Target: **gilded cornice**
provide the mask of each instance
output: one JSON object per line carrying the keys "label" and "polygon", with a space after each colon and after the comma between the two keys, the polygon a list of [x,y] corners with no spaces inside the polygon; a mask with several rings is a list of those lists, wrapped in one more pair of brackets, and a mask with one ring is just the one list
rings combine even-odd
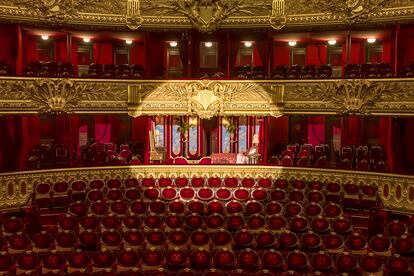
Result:
{"label": "gilded cornice", "polygon": [[414,0],[270,0],[159,0],[155,1],[145,0],[102,0],[0,0],[0,21],[25,23],[33,25],[42,25],[81,26],[93,28],[139,29],[194,28],[202,32],[210,33],[222,28],[272,28],[279,30],[285,27],[298,27],[336,25],[346,26],[359,24],[374,23],[412,21],[414,17]]}
{"label": "gilded cornice", "polygon": [[371,185],[377,187],[380,198],[385,208],[397,212],[414,214],[414,177],[402,175],[367,172],[334,170],[330,169],[322,169],[266,166],[229,166],[177,165],[143,165],[136,166],[60,169],[0,174],[0,209],[11,208],[16,208],[26,205],[30,199],[36,183],[51,183],[82,180],[87,182],[97,179],[107,180],[112,179],[122,179],[151,177],[155,178],[168,177],[174,178],[181,177],[215,177],[264,178],[302,179],[306,181],[316,180],[325,183],[335,182],[341,185],[352,183],[361,186]]}
{"label": "gilded cornice", "polygon": [[132,116],[151,115],[193,115],[205,118],[216,116],[281,116],[285,114],[345,114],[368,115],[397,115],[414,116],[414,79],[354,79],[332,80],[227,80],[128,80],[32,78],[0,77],[0,114],[17,113],[127,113]]}

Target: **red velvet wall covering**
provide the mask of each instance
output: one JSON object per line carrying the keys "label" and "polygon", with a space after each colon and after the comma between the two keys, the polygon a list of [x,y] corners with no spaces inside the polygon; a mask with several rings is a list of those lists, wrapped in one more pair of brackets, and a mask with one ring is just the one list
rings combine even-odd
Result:
{"label": "red velvet wall covering", "polygon": [[274,45],[273,50],[273,66],[274,68],[278,66],[279,65],[289,65],[290,63],[290,46]]}
{"label": "red velvet wall covering", "polygon": [[327,64],[327,46],[325,45],[308,45],[306,49],[306,58],[307,64],[312,64],[316,65]]}
{"label": "red velvet wall covering", "polygon": [[17,47],[16,49],[17,42],[17,38],[16,27],[12,26],[5,26],[0,29],[0,41],[1,45],[0,56],[0,60],[5,60],[13,64],[17,54]]}
{"label": "red velvet wall covering", "polygon": [[111,43],[94,43],[93,46],[93,59],[94,63],[103,64],[112,64],[113,62],[113,48]]}

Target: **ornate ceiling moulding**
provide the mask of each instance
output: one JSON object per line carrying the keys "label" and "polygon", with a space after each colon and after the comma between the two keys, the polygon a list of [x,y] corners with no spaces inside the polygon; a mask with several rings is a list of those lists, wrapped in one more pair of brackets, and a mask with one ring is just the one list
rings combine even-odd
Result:
{"label": "ornate ceiling moulding", "polygon": [[20,109],[29,109],[41,113],[69,113],[77,111],[81,109],[90,109],[96,105],[97,108],[109,108],[108,102],[115,104],[123,99],[126,93],[122,94],[122,87],[111,86],[104,83],[90,82],[81,82],[71,79],[33,79],[29,80],[6,81],[0,84],[0,99],[4,102],[11,102],[16,101]]}
{"label": "ornate ceiling moulding", "polygon": [[329,12],[335,15],[344,16],[346,23],[350,25],[358,23],[365,23],[368,21],[372,20],[375,15],[375,13],[383,9],[385,4],[389,0],[311,0],[311,6],[325,12]]}
{"label": "ornate ceiling moulding", "polygon": [[[288,108],[294,109],[295,101],[299,101],[299,106],[303,103],[305,104],[304,108],[313,108],[316,110],[331,110],[339,114],[345,114],[368,115],[381,106],[384,111],[388,105],[400,103],[401,107],[406,105],[410,102],[414,101],[414,88],[412,82],[386,81],[378,81],[359,79],[353,79],[351,80],[345,80],[315,83],[311,85],[303,83],[291,86],[287,89],[289,92],[287,98],[290,103]],[[398,108],[392,112],[398,113]]]}
{"label": "ornate ceiling moulding", "polygon": [[209,118],[220,115],[234,115],[279,116],[283,115],[283,85],[271,85],[270,83],[238,82],[228,82],[204,80],[199,81],[181,82],[151,83],[142,83],[138,85],[130,85],[128,90],[129,108],[129,114],[134,117],[142,115],[158,114],[173,115],[196,115],[201,118]]}
{"label": "ornate ceiling moulding", "polygon": [[253,2],[246,0],[163,0],[159,1],[147,0],[142,0],[142,11],[154,11],[153,15],[160,16],[175,16],[178,14],[187,18],[191,22],[192,26],[201,32],[207,33],[211,33],[217,30],[221,26],[223,21],[232,15],[254,16],[258,10],[271,10],[272,7],[268,0],[257,0]]}

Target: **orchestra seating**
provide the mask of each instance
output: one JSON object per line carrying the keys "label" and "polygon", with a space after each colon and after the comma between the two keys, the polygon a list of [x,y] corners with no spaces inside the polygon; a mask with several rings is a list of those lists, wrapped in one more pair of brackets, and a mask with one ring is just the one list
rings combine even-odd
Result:
{"label": "orchestra seating", "polygon": [[36,185],[32,204],[25,213],[13,214],[4,213],[2,219],[0,271],[10,275],[241,275],[411,275],[414,247],[414,222],[408,217],[395,215],[382,210],[376,187],[367,185],[309,182],[300,179],[206,178],[112,179],[96,179],[92,181],[74,180],[70,182],[40,183]]}

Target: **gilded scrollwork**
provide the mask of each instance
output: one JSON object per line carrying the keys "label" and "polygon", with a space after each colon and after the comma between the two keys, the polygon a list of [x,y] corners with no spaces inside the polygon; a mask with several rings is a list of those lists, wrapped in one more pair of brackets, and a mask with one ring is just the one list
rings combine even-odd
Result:
{"label": "gilded scrollwork", "polygon": [[406,85],[397,81],[391,82],[380,82],[364,79],[353,79],[351,80],[345,80],[330,82],[322,82],[311,85],[304,83],[293,86],[289,95],[289,100],[296,101],[322,102],[332,109],[341,114],[360,114],[362,115],[369,114],[376,104],[385,101],[400,101],[413,99],[414,95],[413,89]]}
{"label": "gilded scrollwork", "polygon": [[11,208],[16,208],[26,205],[31,197],[36,183],[53,183],[61,181],[75,181],[80,180],[88,182],[97,179],[107,180],[112,179],[119,179],[152,177],[156,178],[165,177],[175,178],[180,177],[223,177],[239,177],[266,178],[301,179],[307,181],[320,181],[324,183],[336,182],[342,185],[352,183],[362,186],[368,185],[377,187],[378,195],[386,209],[409,213],[414,213],[414,198],[412,194],[414,187],[414,177],[410,176],[367,172],[333,170],[329,169],[322,169],[263,166],[210,166],[196,165],[192,166],[146,165],[147,166],[86,168],[63,169],[0,174],[0,209]]}

